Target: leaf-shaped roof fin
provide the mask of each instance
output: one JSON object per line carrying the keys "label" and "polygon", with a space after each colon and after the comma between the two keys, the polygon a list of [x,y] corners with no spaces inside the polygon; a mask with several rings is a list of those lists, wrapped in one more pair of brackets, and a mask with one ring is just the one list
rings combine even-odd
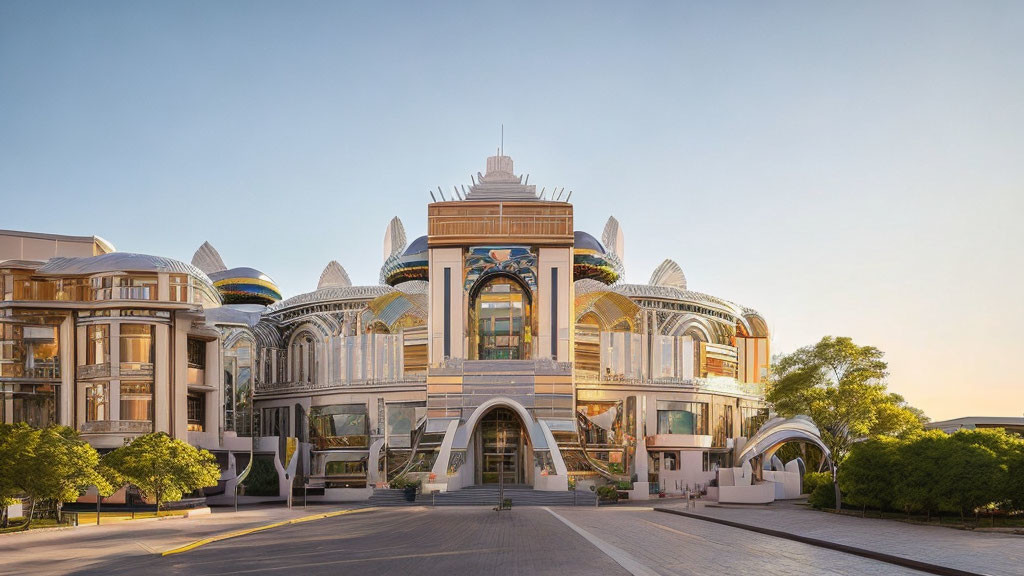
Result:
{"label": "leaf-shaped roof fin", "polygon": [[389,223],[384,237],[383,246],[383,260],[386,261],[390,256],[401,253],[407,247],[407,238],[403,223],[396,215]]}
{"label": "leaf-shaped roof fin", "polygon": [[336,261],[332,260],[325,268],[320,278],[317,288],[318,290],[330,287],[351,287],[352,283],[345,269]]}
{"label": "leaf-shaped roof fin", "polygon": [[227,268],[218,251],[206,240],[194,254],[190,264],[198,268],[208,275],[226,270]]}
{"label": "leaf-shaped roof fin", "polygon": [[687,290],[687,281],[684,273],[680,266],[673,260],[667,258],[655,269],[648,284],[653,285],[674,287],[683,290]]}

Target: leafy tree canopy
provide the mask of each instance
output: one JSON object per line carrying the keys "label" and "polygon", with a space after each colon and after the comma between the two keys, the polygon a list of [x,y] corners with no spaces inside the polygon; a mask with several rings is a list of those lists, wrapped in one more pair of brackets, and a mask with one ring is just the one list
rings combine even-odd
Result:
{"label": "leafy tree canopy", "polygon": [[216,485],[221,473],[215,458],[210,452],[196,448],[183,441],[171,437],[165,433],[159,432],[138,437],[128,445],[108,453],[103,459],[103,465],[118,481],[134,484],[145,496],[155,498],[158,509],[162,503],[179,500],[185,495],[203,487]]}
{"label": "leafy tree canopy", "polygon": [[853,441],[874,436],[900,436],[919,431],[927,420],[921,411],[908,405],[902,396],[887,391],[885,380],[888,374],[883,352],[872,346],[859,346],[847,337],[826,336],[816,344],[801,348],[791,354],[779,357],[773,367],[767,398],[778,414],[786,418],[805,413],[815,421],[837,464],[843,462]]}
{"label": "leafy tree canopy", "polygon": [[111,487],[107,480],[97,469],[99,454],[87,443],[81,440],[73,429],[65,426],[52,426],[41,429],[33,428],[23,423],[11,425],[0,425],[0,500],[22,495],[31,498],[33,510],[39,500],[53,500],[59,503],[76,500],[84,489],[96,485],[102,492],[109,492]]}

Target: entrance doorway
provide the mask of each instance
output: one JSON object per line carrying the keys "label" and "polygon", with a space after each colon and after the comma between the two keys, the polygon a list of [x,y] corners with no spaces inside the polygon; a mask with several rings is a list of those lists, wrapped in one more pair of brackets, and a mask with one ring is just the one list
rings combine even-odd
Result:
{"label": "entrance doorway", "polygon": [[526,466],[531,462],[528,440],[518,415],[512,410],[505,408],[496,408],[482,418],[477,428],[476,441],[477,468],[475,481],[479,484],[525,484],[530,481]]}

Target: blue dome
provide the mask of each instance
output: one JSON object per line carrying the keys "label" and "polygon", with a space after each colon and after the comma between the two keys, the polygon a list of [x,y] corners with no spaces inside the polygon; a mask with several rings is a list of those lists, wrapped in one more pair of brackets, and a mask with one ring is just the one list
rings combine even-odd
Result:
{"label": "blue dome", "polygon": [[403,255],[412,255],[426,252],[428,248],[428,237],[424,235],[415,239],[406,249],[403,253]]}
{"label": "blue dome", "polygon": [[574,248],[577,250],[593,250],[600,254],[604,254],[605,250],[598,240],[588,233],[580,231],[574,231]]}

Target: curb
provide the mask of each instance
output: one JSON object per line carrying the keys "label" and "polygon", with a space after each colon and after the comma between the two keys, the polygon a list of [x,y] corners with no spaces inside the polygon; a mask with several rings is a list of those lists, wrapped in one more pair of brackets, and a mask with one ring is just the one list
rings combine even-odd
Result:
{"label": "curb", "polygon": [[374,507],[349,509],[306,516],[236,531],[217,535],[201,539],[182,546],[164,551],[158,554],[165,556],[182,553],[211,543],[259,532],[278,527],[344,515],[378,510]]}
{"label": "curb", "polygon": [[716,518],[694,513],[655,507],[656,511],[719,524],[798,542],[862,557],[924,572],[941,576],[987,576],[982,574],[920,561],[825,540],[803,536],[787,532]]}

